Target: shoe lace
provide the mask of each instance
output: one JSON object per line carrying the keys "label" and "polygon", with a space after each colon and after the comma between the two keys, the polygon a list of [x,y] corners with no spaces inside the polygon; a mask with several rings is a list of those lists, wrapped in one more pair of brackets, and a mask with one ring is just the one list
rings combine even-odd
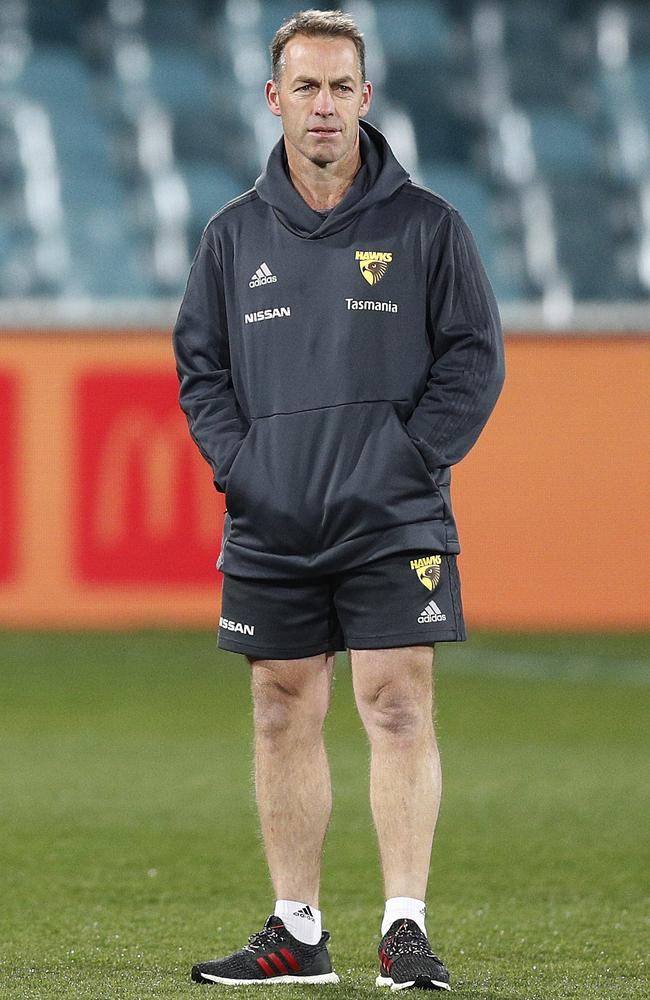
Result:
{"label": "shoe lace", "polygon": [[270,945],[274,946],[282,942],[282,938],[279,932],[279,928],[274,927],[264,928],[264,929],[249,936],[247,945],[244,946],[244,950],[253,952],[262,947],[266,947]]}
{"label": "shoe lace", "polygon": [[401,954],[407,954],[431,957],[440,964],[442,964],[441,960],[434,954],[426,936],[417,926],[411,926],[408,922],[404,921],[396,930],[391,943],[398,947]]}

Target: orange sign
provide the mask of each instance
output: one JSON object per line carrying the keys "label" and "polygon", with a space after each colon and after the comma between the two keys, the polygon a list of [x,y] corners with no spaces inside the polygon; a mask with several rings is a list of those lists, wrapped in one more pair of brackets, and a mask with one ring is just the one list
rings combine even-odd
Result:
{"label": "orange sign", "polygon": [[[194,444],[180,407],[170,333],[3,333],[0,342],[0,627],[67,627],[217,626],[222,575],[217,569],[225,500],[214,488],[211,469]],[[469,627],[512,629],[642,629],[650,626],[650,555],[648,551],[647,496],[650,425],[643,419],[650,367],[650,338],[511,336],[507,338],[507,381],[496,410],[474,450],[453,472],[453,501],[460,535],[463,600]]]}

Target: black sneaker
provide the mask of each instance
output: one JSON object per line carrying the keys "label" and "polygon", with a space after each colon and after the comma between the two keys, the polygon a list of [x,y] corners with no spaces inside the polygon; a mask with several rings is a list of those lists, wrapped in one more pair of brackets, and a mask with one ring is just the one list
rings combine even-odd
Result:
{"label": "black sneaker", "polygon": [[226,957],[194,965],[191,972],[192,981],[203,983],[217,983],[231,985],[248,985],[269,983],[339,983],[339,976],[333,971],[326,944],[330,937],[328,931],[323,931],[320,941],[315,945],[308,945],[296,939],[286,928],[281,918],[272,914],[266,921],[263,929],[249,937],[247,945],[242,949]]}
{"label": "black sneaker", "polygon": [[391,926],[380,942],[378,950],[380,965],[380,974],[376,979],[376,986],[388,986],[393,990],[412,988],[450,990],[448,971],[442,962],[433,952],[427,938],[415,921],[408,919],[397,919]]}

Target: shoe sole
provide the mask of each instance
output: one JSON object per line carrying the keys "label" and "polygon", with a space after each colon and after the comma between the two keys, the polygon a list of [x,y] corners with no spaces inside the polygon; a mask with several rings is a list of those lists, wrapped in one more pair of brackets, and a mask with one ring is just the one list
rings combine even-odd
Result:
{"label": "shoe sole", "polygon": [[441,981],[437,981],[425,976],[418,976],[416,980],[403,983],[396,983],[389,977],[378,976],[375,981],[376,987],[389,987],[393,991],[397,991],[414,987],[424,989],[444,990],[451,991],[451,988],[449,984]]}
{"label": "shoe sole", "polygon": [[269,977],[264,979],[236,979],[216,976],[201,972],[200,975],[205,981],[234,986],[263,985],[288,984],[322,984],[326,983],[337,984],[341,981],[335,972],[312,976],[305,976],[289,975],[273,977]]}

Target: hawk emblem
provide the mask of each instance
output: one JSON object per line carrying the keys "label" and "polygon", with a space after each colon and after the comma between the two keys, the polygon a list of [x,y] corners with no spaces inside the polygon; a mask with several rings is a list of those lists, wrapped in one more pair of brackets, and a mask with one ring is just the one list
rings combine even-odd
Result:
{"label": "hawk emblem", "polygon": [[368,283],[373,286],[377,284],[383,277],[386,273],[393,259],[393,255],[392,251],[356,251],[355,258],[359,265],[361,274]]}
{"label": "hawk emblem", "polygon": [[359,261],[361,273],[366,281],[371,285],[377,284],[385,274],[389,266],[388,262],[377,260]]}
{"label": "hawk emblem", "polygon": [[442,558],[439,554],[426,556],[411,560],[410,565],[412,569],[416,571],[419,581],[430,591],[435,590],[441,580]]}
{"label": "hawk emblem", "polygon": [[432,591],[438,586],[441,575],[441,564],[436,565],[431,565],[421,569],[418,569],[418,576],[422,584],[428,589]]}

